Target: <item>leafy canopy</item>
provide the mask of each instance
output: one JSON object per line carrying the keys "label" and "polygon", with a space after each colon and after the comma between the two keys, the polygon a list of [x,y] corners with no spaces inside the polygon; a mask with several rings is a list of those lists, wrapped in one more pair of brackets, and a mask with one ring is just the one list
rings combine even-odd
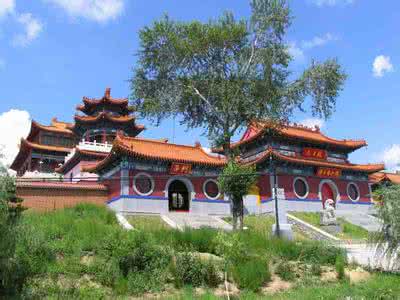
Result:
{"label": "leafy canopy", "polygon": [[[373,235],[374,240],[380,245],[379,249],[384,256],[388,256],[390,257],[395,253],[399,251],[400,241],[400,214],[398,213],[400,210],[400,185],[393,185],[389,186],[383,187],[376,191],[374,196],[381,201],[379,206],[378,204],[378,217],[382,220],[383,224],[381,230]],[[400,264],[400,261],[397,262]]]}
{"label": "leafy canopy", "polygon": [[297,79],[293,79],[288,65],[292,59],[285,41],[285,35],[291,20],[290,11],[286,0],[251,0],[251,18],[237,20],[232,13],[226,12],[218,19],[203,23],[198,21],[180,22],[172,20],[167,16],[140,31],[140,47],[138,63],[131,80],[132,96],[137,107],[143,116],[159,123],[164,119],[178,114],[182,117],[181,122],[189,128],[200,127],[204,129],[215,145],[224,146],[225,153],[229,154],[228,146],[234,134],[254,119],[288,120],[296,109],[304,110],[303,106],[307,97],[311,97],[311,111],[313,115],[328,118],[334,111],[338,94],[342,89],[346,76],[335,59],[329,59],[324,62],[313,62]]}
{"label": "leafy canopy", "polygon": [[227,165],[218,179],[219,185],[223,193],[227,193],[231,197],[233,201],[242,201],[243,197],[247,195],[251,187],[257,182],[258,176],[254,166],[247,166],[241,165],[232,160]]}

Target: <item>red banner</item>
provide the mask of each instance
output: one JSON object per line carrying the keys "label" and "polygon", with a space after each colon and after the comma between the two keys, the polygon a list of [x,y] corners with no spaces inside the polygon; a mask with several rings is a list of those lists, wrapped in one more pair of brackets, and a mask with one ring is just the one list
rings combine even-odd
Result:
{"label": "red banner", "polygon": [[327,152],[324,150],[312,148],[304,148],[302,153],[303,157],[320,159],[325,160],[327,159]]}
{"label": "red banner", "polygon": [[341,171],[340,169],[330,168],[318,168],[317,172],[317,176],[322,177],[328,177],[337,178],[341,176]]}
{"label": "red banner", "polygon": [[191,174],[192,172],[192,166],[191,164],[177,163],[172,163],[170,169],[170,174],[175,175],[182,175]]}

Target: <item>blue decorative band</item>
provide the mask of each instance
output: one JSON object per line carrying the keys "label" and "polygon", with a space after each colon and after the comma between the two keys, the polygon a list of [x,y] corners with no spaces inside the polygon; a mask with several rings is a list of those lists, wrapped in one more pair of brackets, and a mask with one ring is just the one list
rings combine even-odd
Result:
{"label": "blue decorative band", "polygon": [[228,201],[217,199],[214,200],[205,198],[204,199],[196,198],[192,200],[193,202],[212,203],[226,204],[230,204],[230,201]]}

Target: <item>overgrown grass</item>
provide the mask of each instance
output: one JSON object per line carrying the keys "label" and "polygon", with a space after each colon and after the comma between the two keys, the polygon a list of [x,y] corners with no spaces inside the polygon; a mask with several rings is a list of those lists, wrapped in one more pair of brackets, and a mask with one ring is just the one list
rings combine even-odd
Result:
{"label": "overgrown grass", "polygon": [[139,216],[130,216],[127,218],[130,224],[136,229],[142,231],[152,232],[161,230],[165,230],[169,228],[167,224],[162,220],[160,216],[141,216],[137,215]]}
{"label": "overgrown grass", "polygon": [[[339,238],[349,240],[367,240],[369,236],[368,231],[361,227],[353,224],[349,222],[342,218],[338,218],[337,220],[343,231],[335,235]],[[324,229],[320,224],[320,214],[316,212],[291,212],[291,214],[300,219],[318,228]]]}
{"label": "overgrown grass", "polygon": [[[275,224],[275,218],[271,215],[267,215],[257,216],[249,215],[251,216],[246,216],[244,219],[244,226],[246,227],[252,232],[262,233],[267,235],[270,236],[272,235],[272,229],[274,222]],[[295,228],[294,229],[294,236],[295,240],[306,240],[309,238],[306,236],[301,232]],[[228,223],[232,223],[232,217],[228,217],[223,219]]]}
{"label": "overgrown grass", "polygon": [[[118,225],[113,213],[104,208],[83,204],[76,207],[49,213],[41,213],[29,212],[24,215],[18,239],[17,256],[22,276],[16,273],[16,279],[29,279],[24,284],[23,294],[28,298],[90,298],[94,299],[136,296],[149,292],[167,293],[176,287],[187,290],[187,285],[211,289],[219,284],[225,271],[228,273],[228,279],[232,281],[244,291],[256,291],[263,287],[270,279],[269,265],[277,261],[293,261],[310,264],[335,266],[338,258],[344,260],[344,254],[342,250],[317,242],[303,240],[292,242],[271,237],[269,227],[272,222],[268,219],[253,217],[248,218],[249,230],[242,232],[226,232],[205,228],[197,230],[187,229],[182,232],[165,227],[159,217],[134,217],[133,223],[137,230],[133,231],[125,231]],[[206,253],[212,260],[200,258],[198,253]],[[210,293],[202,299],[213,299]]]}

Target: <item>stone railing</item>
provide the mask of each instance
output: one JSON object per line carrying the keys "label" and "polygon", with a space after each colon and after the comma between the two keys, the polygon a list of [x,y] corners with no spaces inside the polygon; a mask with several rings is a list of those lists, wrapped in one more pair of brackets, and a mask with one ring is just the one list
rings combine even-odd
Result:
{"label": "stone railing", "polygon": [[80,148],[78,149],[83,150],[98,152],[108,153],[110,152],[112,148],[112,144],[106,142],[104,143],[90,142],[82,140],[65,158],[65,163],[68,161],[73,157],[76,152],[76,148]]}

